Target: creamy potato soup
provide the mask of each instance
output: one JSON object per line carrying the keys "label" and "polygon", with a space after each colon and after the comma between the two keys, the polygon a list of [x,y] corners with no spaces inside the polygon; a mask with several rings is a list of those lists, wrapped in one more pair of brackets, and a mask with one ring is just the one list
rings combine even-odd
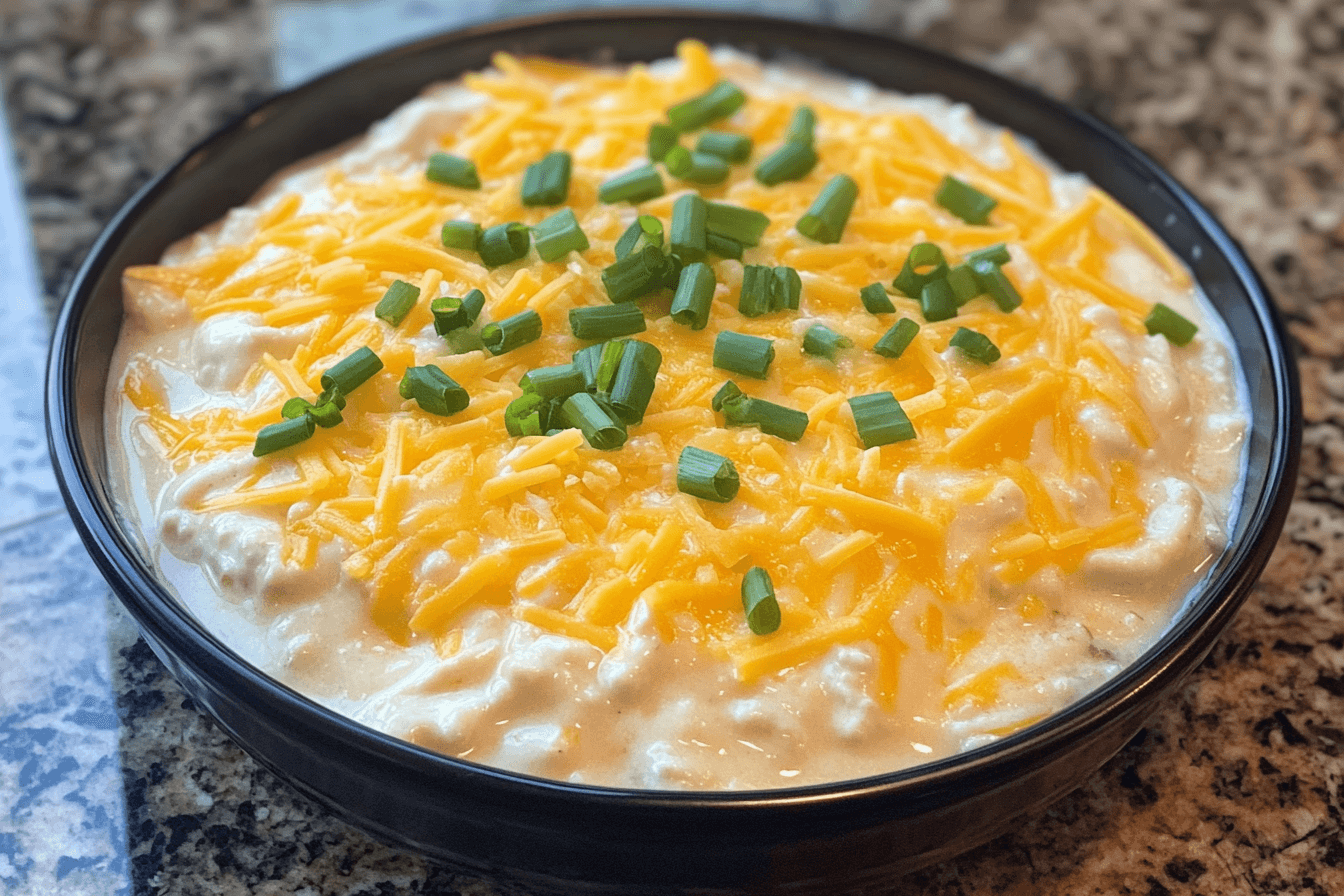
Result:
{"label": "creamy potato soup", "polygon": [[1129,665],[1166,628],[1227,538],[1243,465],[1245,394],[1224,331],[1177,260],[1134,217],[1080,176],[1060,173],[1019,138],[938,97],[901,96],[834,75],[685,43],[674,60],[614,69],[499,56],[491,69],[426,91],[349,146],[281,174],[249,204],[171,248],[160,263],[125,271],[126,314],[109,389],[107,428],[123,509],[184,605],[251,664],[352,719],[443,754],[558,780],[639,788],[769,788],[853,778],[899,769],[990,742],[1063,708]]}

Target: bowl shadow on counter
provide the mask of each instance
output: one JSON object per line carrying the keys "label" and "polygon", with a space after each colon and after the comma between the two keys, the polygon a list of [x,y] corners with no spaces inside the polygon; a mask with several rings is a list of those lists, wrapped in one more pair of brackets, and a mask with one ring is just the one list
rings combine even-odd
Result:
{"label": "bowl shadow on counter", "polygon": [[[1112,130],[1028,89],[933,52],[895,41],[812,24],[736,15],[596,12],[526,20],[454,32],[368,58],[272,99],[211,137],[137,194],[108,226],[73,284],[57,325],[48,375],[49,442],[67,504],[91,554],[155,651],[196,702],[265,767],[354,824],[392,843],[542,891],[612,893],[694,891],[861,892],[890,885],[897,874],[951,857],[1002,832],[1019,814],[1038,809],[1071,790],[1123,746],[1153,709],[1203,657],[1250,590],[1268,559],[1288,508],[1301,439],[1297,375],[1279,320],[1262,284],[1233,240],[1185,190]],[[765,56],[799,56],[906,93],[938,93],[972,104],[985,118],[1031,138],[1064,169],[1083,172],[1152,227],[1189,266],[1231,331],[1250,395],[1249,471],[1233,539],[1172,629],[1135,664],[1077,705],[992,745],[909,770],[861,780],[767,792],[670,793],[583,787],[507,773],[428,753],[326,711],[246,664],[189,616],[156,577],[113,505],[102,426],[105,383],[121,317],[120,270],[156,261],[169,244],[245,202],[276,170],[357,135],[429,83],[486,66],[496,50],[590,60],[630,61],[665,57],[687,36],[735,45]]]}

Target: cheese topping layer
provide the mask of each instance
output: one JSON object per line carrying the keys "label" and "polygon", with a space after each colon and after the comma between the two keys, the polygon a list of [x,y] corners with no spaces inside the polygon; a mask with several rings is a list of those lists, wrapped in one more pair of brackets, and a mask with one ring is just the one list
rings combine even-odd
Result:
{"label": "cheese topping layer", "polygon": [[[773,787],[881,773],[991,740],[1055,711],[1119,671],[1160,633],[1227,536],[1246,423],[1241,384],[1220,329],[1177,260],[1131,214],[1080,178],[1061,176],[1013,137],[936,98],[912,98],[687,43],[676,61],[614,70],[498,55],[493,69],[429,91],[333,157],[283,174],[250,205],[172,249],[161,264],[126,271],[127,312],[110,399],[109,443],[125,446],[123,486],[159,565],[186,602],[250,660],[327,704],[373,726],[453,755],[572,781],[651,787]],[[670,221],[674,200],[687,191],[764,212],[772,223],[741,261],[709,257],[718,284],[707,328],[694,332],[668,316],[669,290],[639,301],[663,362],[647,414],[617,451],[591,449],[577,429],[514,439],[502,419],[528,370],[565,363],[586,343],[570,335],[569,309],[608,303],[600,275],[637,212]],[[720,185],[687,184],[662,171],[666,194],[634,205],[599,202],[600,184],[647,161],[647,134],[668,108],[726,78],[748,93],[742,109],[710,127],[751,137],[755,152]],[[489,269],[475,253],[444,249],[438,231],[446,220],[537,223],[557,210],[521,204],[524,169],[556,149],[574,158],[567,200],[591,246],[550,264],[536,257]],[[868,314],[858,290],[895,277],[912,244],[936,242],[954,265],[972,250],[1006,242],[1022,307],[1006,313],[982,295],[946,321],[925,322],[917,301],[894,295],[895,314]],[[385,368],[348,397],[343,422],[292,448],[256,459],[252,444],[289,397],[316,397],[324,370],[367,345]],[[544,335],[509,353],[453,352],[432,326],[431,297],[484,292],[482,323],[536,310]],[[748,394],[808,413],[807,431],[796,443],[725,423],[710,399],[729,376]],[[751,176],[801,103],[815,109],[817,164],[805,178],[765,187]],[[802,275],[801,308],[746,318],[736,308],[745,264],[790,265]],[[677,491],[676,458],[689,445],[729,457],[743,483],[733,502],[714,504]],[[917,439],[864,449],[846,399],[889,390],[915,425]],[[859,193],[839,243],[818,244],[793,227],[835,173],[852,176]],[[448,418],[427,413],[397,392],[405,368],[434,364],[467,389],[470,405]],[[764,381],[734,376],[711,366],[715,339],[724,330],[772,339],[776,356]],[[757,636],[747,627],[738,588],[748,566],[769,571],[781,606],[779,631]],[[933,200],[948,173],[999,201],[986,225],[965,224]],[[473,190],[429,182],[424,164],[438,150],[473,160],[483,185]],[[1158,300],[1201,325],[1185,348],[1146,333],[1143,318]],[[421,297],[397,326],[373,316],[375,305],[396,279],[418,286]],[[818,322],[854,341],[832,361],[802,353],[803,334]],[[963,326],[988,336],[1003,354],[991,365],[968,359],[948,343]],[[920,321],[920,333],[897,360],[871,350],[900,316]]]}

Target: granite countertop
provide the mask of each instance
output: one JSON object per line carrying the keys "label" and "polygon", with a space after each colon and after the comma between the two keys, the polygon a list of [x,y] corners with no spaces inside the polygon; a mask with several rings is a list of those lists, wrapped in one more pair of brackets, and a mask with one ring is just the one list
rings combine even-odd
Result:
{"label": "granite countertop", "polygon": [[[906,35],[1026,81],[1112,122],[1194,191],[1242,242],[1277,297],[1300,348],[1306,423],[1299,489],[1284,535],[1260,584],[1208,659],[1128,746],[1075,792],[985,847],[893,883],[893,891],[914,893],[1287,894],[1344,893],[1344,421],[1344,6],[1333,0],[924,0],[846,3],[796,1],[736,4]],[[0,325],[18,347],[0,361],[0,890],[13,893],[258,894],[497,893],[495,886],[377,843],[294,793],[254,763],[199,713],[139,638],[84,554],[54,489],[41,440],[41,407],[12,388],[36,389],[49,315],[98,230],[139,184],[224,120],[328,58],[330,38],[362,30],[360,15],[396,11],[389,37],[441,22],[554,8],[541,2],[367,0],[320,4],[220,0],[8,0],[0,5],[0,81],[32,225],[43,302],[0,304]]]}

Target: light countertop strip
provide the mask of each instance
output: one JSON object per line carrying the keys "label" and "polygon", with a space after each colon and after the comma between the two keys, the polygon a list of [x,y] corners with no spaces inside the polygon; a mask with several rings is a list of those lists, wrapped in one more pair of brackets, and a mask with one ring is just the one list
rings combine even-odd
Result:
{"label": "light countertop strip", "polygon": [[[1287,529],[1261,583],[1206,662],[1124,750],[1075,792],[991,844],[892,884],[901,893],[1287,894],[1344,892],[1344,411],[1344,6],[1331,0],[1179,0],[1144,4],[1121,0],[866,0],[858,2],[734,2],[731,7],[837,22],[915,38],[1023,80],[1109,120],[1191,187],[1241,240],[1276,294],[1301,349],[1306,423],[1300,487]],[[10,224],[0,217],[0,324],[9,350],[0,359],[0,892],[347,896],[389,892],[486,895],[510,891],[376,843],[295,794],[250,760],[197,711],[149,651],[94,571],[56,497],[40,432],[40,375],[49,313],[97,232],[137,185],[219,124],[271,90],[418,31],[556,8],[539,0],[349,0],[329,2],[182,0],[15,0],[0,6],[0,72],[35,244],[41,301],[24,297]]]}

